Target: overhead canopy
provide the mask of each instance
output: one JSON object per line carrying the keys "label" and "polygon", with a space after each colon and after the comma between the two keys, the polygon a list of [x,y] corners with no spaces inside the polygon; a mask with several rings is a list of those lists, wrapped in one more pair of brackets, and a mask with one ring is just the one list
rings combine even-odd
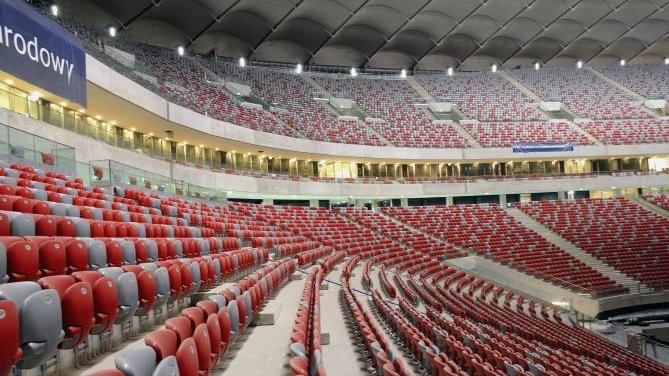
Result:
{"label": "overhead canopy", "polygon": [[103,12],[121,31],[146,42],[171,47],[182,45],[197,53],[211,52],[230,57],[244,56],[256,60],[289,63],[302,63],[351,67],[445,69],[449,66],[464,69],[478,69],[494,63],[507,67],[528,66],[538,62],[544,65],[572,65],[578,60],[596,63],[618,61],[659,61],[669,56],[669,0],[326,0],[70,0],[63,3],[67,10],[98,23]]}

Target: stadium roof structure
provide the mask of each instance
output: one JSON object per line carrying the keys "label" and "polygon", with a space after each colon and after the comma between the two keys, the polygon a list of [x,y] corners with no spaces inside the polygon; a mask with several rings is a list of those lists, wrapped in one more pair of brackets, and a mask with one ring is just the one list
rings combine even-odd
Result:
{"label": "stadium roof structure", "polygon": [[121,31],[145,41],[170,47],[181,45],[196,53],[207,53],[214,51],[219,55],[235,58],[243,56],[252,60],[332,66],[401,69],[445,70],[449,67],[464,69],[478,69],[494,63],[504,67],[531,66],[536,62],[547,66],[572,65],[577,61],[600,63],[619,61],[659,61],[669,57],[669,0],[88,0],[70,1],[70,5],[78,7],[83,3],[104,11]]}

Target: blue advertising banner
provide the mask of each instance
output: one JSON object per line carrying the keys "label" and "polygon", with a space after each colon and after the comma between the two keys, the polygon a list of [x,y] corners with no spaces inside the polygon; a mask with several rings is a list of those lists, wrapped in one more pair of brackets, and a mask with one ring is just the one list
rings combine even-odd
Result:
{"label": "blue advertising banner", "polygon": [[572,143],[568,142],[548,142],[542,143],[530,142],[525,143],[516,143],[512,144],[512,149],[514,153],[523,152],[523,153],[534,152],[554,152],[573,151],[574,147]]}
{"label": "blue advertising banner", "polygon": [[77,38],[55,22],[39,12],[22,0],[0,0],[0,69],[59,96],[86,107],[86,76],[85,55],[82,43]]}

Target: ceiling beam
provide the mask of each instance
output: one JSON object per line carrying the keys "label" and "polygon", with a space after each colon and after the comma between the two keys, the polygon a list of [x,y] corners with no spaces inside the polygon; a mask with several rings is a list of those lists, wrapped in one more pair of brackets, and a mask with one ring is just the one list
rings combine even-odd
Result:
{"label": "ceiling beam", "polygon": [[[391,35],[386,38],[387,42],[382,44],[372,52],[363,64],[365,67],[377,53],[389,42],[408,24],[415,18],[415,16],[422,12],[426,7],[435,0],[427,0],[427,1],[414,12],[413,12],[411,16],[405,17],[404,23],[397,28]],[[430,39],[434,44],[436,42],[430,38]],[[413,59],[416,60],[415,57],[412,56]]]}
{"label": "ceiling beam", "polygon": [[370,0],[364,0],[360,5],[353,10],[349,9],[349,14],[347,18],[331,33],[327,39],[316,48],[314,53],[309,57],[305,63],[305,65],[310,63],[313,58],[318,51],[322,48],[336,36],[358,11],[366,5]]}
{"label": "ceiling beam", "polygon": [[586,64],[593,59],[599,56],[606,51],[615,43],[622,39],[632,31],[633,31],[636,26],[647,20],[652,16],[658,12],[664,10],[666,3],[663,7],[656,6],[655,10],[634,24],[625,31],[619,36],[610,42],[599,52],[594,55],[588,59],[583,62]]}
{"label": "ceiling beam", "polygon": [[[507,25],[513,20],[534,4],[535,4],[537,0],[533,0],[530,4],[523,7],[515,14],[505,22],[498,27],[496,31],[480,43],[478,48],[474,49],[461,60],[463,61],[459,64],[463,64],[468,58],[472,56],[477,52],[481,50],[485,45],[488,42],[500,33],[503,29]],[[521,46],[516,40],[516,45]]]}
{"label": "ceiling beam", "polygon": [[[448,37],[451,36],[451,32],[461,25],[463,21],[467,19],[489,1],[487,0],[482,0],[478,5],[467,14],[459,21],[435,43],[433,47],[429,49],[419,57],[416,59],[416,63],[410,70],[415,70],[417,65],[428,55],[433,52],[436,47],[440,46],[443,41]],[[458,64],[461,64],[461,61],[457,58]]]}
{"label": "ceiling beam", "polygon": [[[631,61],[637,57],[642,53],[645,51],[649,50],[651,48],[656,44],[662,41],[666,38],[669,37],[669,31],[664,34],[654,40],[654,41],[647,45],[645,45],[645,47],[629,58],[629,61]],[[669,53],[668,55],[663,58],[665,58],[669,57]]]}
{"label": "ceiling beam", "polygon": [[[537,39],[538,39],[541,34],[547,30],[558,21],[562,19],[563,16],[576,7],[581,4],[585,0],[578,0],[580,1],[573,6],[567,6],[567,9],[556,17],[533,36],[525,43],[512,54],[503,61],[501,65],[505,65],[508,61],[517,56],[517,54],[521,52],[528,45]],[[558,43],[562,49],[564,46],[560,43]]]}
{"label": "ceiling beam", "polygon": [[155,7],[159,7],[160,5],[164,0],[151,0],[151,4],[150,4],[144,8],[139,12],[128,20],[124,22],[121,22],[122,28],[126,28],[132,23],[138,19],[151,9]]}
{"label": "ceiling beam", "polygon": [[291,2],[292,7],[289,11],[285,13],[277,23],[271,27],[271,28],[255,45],[251,50],[255,52],[256,49],[271,36],[274,32],[280,28],[282,24],[294,11],[298,9],[299,6],[303,4],[304,0],[300,0],[295,6]]}
{"label": "ceiling beam", "polygon": [[233,8],[243,0],[236,0],[235,2],[224,9],[219,15],[215,16],[210,13],[208,14],[212,15],[212,20],[203,28],[198,32],[195,35],[186,47],[188,47],[216,23],[220,22],[223,17]]}
{"label": "ceiling beam", "polygon": [[[544,61],[544,65],[548,63],[553,59],[561,52],[567,48],[584,34],[591,29],[583,24],[583,30],[570,41],[566,45],[562,46],[560,50],[559,50]],[[611,9],[594,22],[591,25],[595,25],[607,17],[617,9],[616,7],[611,7]],[[583,3],[579,3],[580,6]]]}

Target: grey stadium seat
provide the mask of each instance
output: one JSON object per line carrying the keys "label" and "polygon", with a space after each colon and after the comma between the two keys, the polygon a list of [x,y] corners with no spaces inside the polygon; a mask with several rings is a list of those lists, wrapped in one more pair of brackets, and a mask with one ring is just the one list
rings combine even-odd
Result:
{"label": "grey stadium seat", "polygon": [[154,272],[156,285],[156,300],[154,304],[155,307],[161,306],[167,303],[170,297],[170,283],[168,270],[164,267],[160,267]]}
{"label": "grey stadium seat", "polygon": [[156,353],[151,347],[143,345],[144,346],[133,347],[127,348],[119,352],[115,357],[115,364],[117,369],[123,372],[125,376],[147,376],[153,373],[156,363]]}
{"label": "grey stadium seat", "polygon": [[10,222],[10,232],[12,236],[36,236],[35,227],[35,222],[32,216],[16,212],[11,212],[5,211],[2,213],[6,214]]}
{"label": "grey stadium seat", "polygon": [[131,272],[124,272],[120,267],[108,267],[99,269],[99,271],[102,275],[111,277],[116,280],[117,291],[118,295],[118,304],[119,312],[115,323],[120,324],[124,323],[130,320],[137,310],[139,305],[139,296],[137,282],[135,274]]}
{"label": "grey stadium seat", "polygon": [[160,362],[156,367],[152,375],[150,376],[179,376],[179,371],[177,362],[175,356],[169,356],[160,361]]}
{"label": "grey stadium seat", "polygon": [[104,243],[100,240],[95,239],[91,238],[78,238],[87,244],[88,256],[88,263],[89,269],[96,270],[107,266],[107,260],[106,247]]}
{"label": "grey stadium seat", "polygon": [[21,345],[23,355],[17,366],[22,369],[35,368],[58,353],[58,345],[64,337],[62,329],[62,316],[59,295],[54,289],[43,289],[35,282],[14,282],[0,285],[0,300],[11,300],[16,304],[19,314]]}
{"label": "grey stadium seat", "polygon": [[239,317],[239,311],[237,306],[237,302],[235,300],[228,302],[227,308],[230,316],[231,324],[231,330],[233,333],[233,338],[236,338],[239,331],[240,318]]}

